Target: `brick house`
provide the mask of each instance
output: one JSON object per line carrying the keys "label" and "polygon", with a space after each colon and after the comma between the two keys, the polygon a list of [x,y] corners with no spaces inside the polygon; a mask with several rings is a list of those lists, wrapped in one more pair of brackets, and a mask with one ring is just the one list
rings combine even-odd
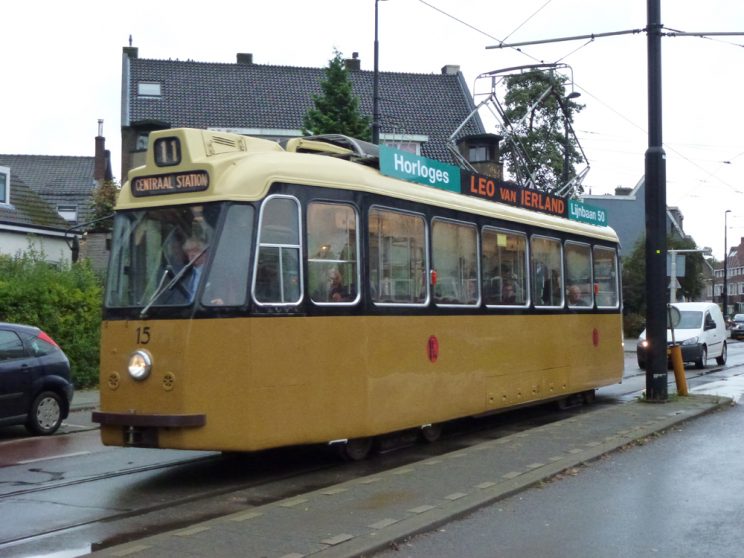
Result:
{"label": "brick house", "polygon": [[[0,154],[0,253],[14,256],[29,249],[29,242],[33,242],[51,263],[70,262],[73,258],[72,246],[74,237],[81,241],[81,229],[70,229],[91,220],[92,195],[96,187],[105,180],[112,180],[110,154],[105,149],[105,140],[100,134],[95,139],[95,155],[91,157],[75,156]],[[107,255],[96,248],[92,250],[99,255],[93,258],[94,267],[101,269],[105,266]],[[79,252],[82,257],[90,257],[93,241],[82,239]]]}

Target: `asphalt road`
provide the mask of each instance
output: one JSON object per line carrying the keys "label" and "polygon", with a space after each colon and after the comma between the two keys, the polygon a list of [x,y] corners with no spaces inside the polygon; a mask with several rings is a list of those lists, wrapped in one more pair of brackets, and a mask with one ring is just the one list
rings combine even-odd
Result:
{"label": "asphalt road", "polygon": [[[457,555],[475,558],[523,558],[528,555],[549,558],[654,556],[659,558],[742,557],[741,527],[744,523],[744,446],[741,436],[744,425],[744,407],[735,404],[729,409],[683,423],[668,432],[568,471],[551,481],[504,499],[495,504],[435,530],[398,543],[393,548],[373,555],[377,558],[450,558]],[[694,372],[688,379],[692,391],[724,393],[738,401],[744,391],[744,344],[733,343],[728,366]],[[625,382],[643,380],[641,370],[638,375],[628,375]]]}

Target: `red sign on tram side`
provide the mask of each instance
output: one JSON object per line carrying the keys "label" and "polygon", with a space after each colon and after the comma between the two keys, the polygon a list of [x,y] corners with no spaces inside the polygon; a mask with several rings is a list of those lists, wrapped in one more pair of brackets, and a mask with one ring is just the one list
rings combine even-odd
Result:
{"label": "red sign on tram side", "polygon": [[564,198],[536,190],[524,188],[489,176],[461,171],[461,193],[463,194],[540,212],[566,218],[568,214],[567,202]]}

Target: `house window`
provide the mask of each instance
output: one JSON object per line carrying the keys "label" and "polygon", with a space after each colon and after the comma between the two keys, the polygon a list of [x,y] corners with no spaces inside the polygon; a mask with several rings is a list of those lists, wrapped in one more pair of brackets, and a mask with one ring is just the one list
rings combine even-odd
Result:
{"label": "house window", "polygon": [[384,145],[403,151],[417,155],[421,155],[421,144],[417,142],[409,141],[385,141]]}
{"label": "house window", "polygon": [[135,151],[146,151],[148,146],[149,140],[149,132],[139,132],[137,136],[135,147]]}
{"label": "house window", "polygon": [[0,166],[0,204],[10,204],[9,195],[10,170],[8,167],[4,167]]}
{"label": "house window", "polygon": [[421,146],[429,140],[428,135],[418,134],[384,133],[380,133],[380,143],[389,147],[408,152],[417,155],[421,155]]}
{"label": "house window", "polygon": [[475,163],[480,162],[484,162],[488,161],[488,157],[489,155],[487,146],[471,146],[469,149],[469,161]]}
{"label": "house window", "polygon": [[138,95],[142,97],[161,97],[161,84],[158,82],[139,82],[137,90]]}
{"label": "house window", "polygon": [[72,222],[77,222],[78,216],[77,206],[73,205],[58,205],[57,210],[60,216],[66,220]]}

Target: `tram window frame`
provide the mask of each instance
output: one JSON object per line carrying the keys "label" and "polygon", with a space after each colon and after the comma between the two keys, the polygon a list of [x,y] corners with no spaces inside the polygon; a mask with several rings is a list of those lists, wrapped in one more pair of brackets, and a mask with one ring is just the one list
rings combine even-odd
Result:
{"label": "tram window frame", "polygon": [[[565,294],[564,279],[563,244],[559,238],[542,235],[531,235],[530,240],[530,253],[532,297],[536,308],[548,308],[559,309],[564,307]],[[555,255],[555,250],[544,250],[535,248],[537,243],[543,243],[557,247],[559,252]],[[545,302],[546,287],[550,296],[549,304]],[[537,285],[541,278],[543,282],[542,286]],[[554,272],[558,273],[557,282],[554,276]],[[546,256],[550,257],[550,262],[546,261]]]}
{"label": "tram window frame", "polygon": [[[564,257],[565,275],[564,279],[566,292],[566,303],[568,307],[574,310],[589,310],[594,306],[593,271],[592,247],[589,243],[573,241],[568,240],[564,244]],[[570,256],[570,250],[582,248],[586,253],[585,257],[586,264],[579,269],[575,258]],[[572,303],[569,291],[573,287],[579,287],[581,298],[581,303]]]}
{"label": "tram window frame", "polygon": [[[304,284],[302,260],[301,256],[303,252],[302,237],[302,221],[301,204],[295,196],[276,194],[265,198],[260,208],[253,274],[251,284],[251,296],[255,304],[260,307],[288,307],[300,305],[304,295]],[[284,200],[291,201],[295,207],[293,223],[286,223],[282,226],[265,223],[267,209],[277,200]],[[261,286],[259,282],[259,276],[264,272],[268,274],[271,266],[279,268],[272,273],[278,281],[278,292],[264,298],[258,291]],[[265,242],[264,235],[285,235],[288,233],[296,239],[296,243],[280,242]],[[296,285],[295,297],[291,298],[287,295],[292,295],[293,285]],[[285,259],[289,260],[289,264],[285,267],[284,263]]]}
{"label": "tram window frame", "polygon": [[[434,217],[431,222],[431,269],[435,278],[432,282],[432,299],[437,306],[446,307],[478,307],[481,299],[479,253],[480,244],[477,226],[473,222],[462,221],[438,217]],[[449,230],[458,230],[469,229],[472,233],[473,248],[470,265],[473,269],[471,274],[466,278],[462,273],[462,267],[468,265],[462,251],[461,236],[459,232],[454,239],[455,244],[454,249],[459,273],[444,275],[444,265],[438,265],[438,258],[447,258],[453,254],[439,251],[443,246],[439,239],[437,230],[440,226],[458,228]],[[445,292],[441,289],[443,284],[451,288],[448,293],[452,296],[436,295]]]}
{"label": "tram window frame", "polygon": [[[358,304],[361,294],[361,274],[359,258],[360,252],[360,221],[358,209],[352,204],[318,200],[313,200],[307,204],[306,222],[307,226],[306,244],[308,251],[308,288],[310,300],[317,306],[352,306]],[[351,212],[353,219],[353,243],[349,242],[348,236],[352,231],[348,226],[348,214],[333,214],[335,227],[337,235],[345,232],[347,236],[346,241],[340,249],[336,251],[331,240],[332,230],[316,230],[314,220],[311,216],[313,208],[322,206],[326,208],[342,208]],[[346,300],[322,300],[315,288],[319,289],[324,282],[319,278],[315,281],[314,276],[325,277],[334,270],[341,272],[341,277],[345,280],[350,298]],[[325,242],[318,244],[313,237],[317,234],[325,238]],[[328,224],[329,220],[320,219],[318,224],[324,223]],[[321,273],[315,274],[315,268],[320,269]],[[348,250],[354,249],[349,258]],[[337,218],[341,216],[342,224]]]}
{"label": "tram window frame", "polygon": [[[395,209],[379,205],[374,205],[369,208],[367,215],[367,257],[368,271],[367,282],[373,304],[382,307],[426,307],[430,300],[430,271],[429,250],[430,244],[429,229],[426,217],[420,213]],[[379,232],[378,227],[372,223],[375,213],[393,219],[397,216],[415,219],[421,224],[422,240],[421,246],[412,246],[404,236],[394,236],[395,231],[388,230],[389,235],[378,234],[377,242],[373,242],[372,233]],[[407,248],[409,256],[412,250],[416,250],[421,256],[420,260],[407,259],[409,271],[408,277],[396,276],[396,264],[393,251],[396,247],[399,254]],[[397,285],[408,281],[412,301],[395,300]],[[405,262],[397,261],[398,272],[405,271]],[[384,221],[389,229],[395,225],[395,221]],[[411,269],[411,261],[420,267],[418,269]],[[417,286],[419,290],[419,297],[415,296]],[[421,273],[418,284],[416,274]],[[378,277],[373,279],[373,273],[377,273]],[[385,278],[386,271],[389,276]],[[394,245],[397,240],[398,246]]]}
{"label": "tram window frame", "polygon": [[[608,309],[617,309],[620,304],[620,295],[618,282],[619,280],[619,271],[617,250],[611,247],[595,245],[592,252],[593,258],[593,274],[595,297],[597,308]],[[597,271],[602,259],[596,256],[599,251],[611,254],[611,282],[609,290],[602,290],[603,277]],[[602,304],[603,300],[606,296],[610,296],[611,304]]]}
{"label": "tram window frame", "polygon": [[[531,300],[530,277],[530,247],[527,234],[519,231],[489,226],[484,226],[481,232],[482,268],[482,293],[487,307],[492,308],[517,307],[521,308],[529,306]],[[522,258],[511,257],[507,262],[500,253],[490,253],[490,241],[486,237],[493,234],[497,236],[495,246],[500,248],[501,240],[497,235],[506,235],[502,242],[507,245],[511,237],[521,239],[522,243]],[[505,274],[511,274],[509,278],[514,285],[516,301],[523,300],[514,304],[505,304],[502,300]],[[511,250],[509,254],[519,256],[519,250]],[[491,292],[497,292],[496,296],[491,297]],[[487,260],[490,265],[485,265]],[[497,273],[492,272],[497,268]]]}

